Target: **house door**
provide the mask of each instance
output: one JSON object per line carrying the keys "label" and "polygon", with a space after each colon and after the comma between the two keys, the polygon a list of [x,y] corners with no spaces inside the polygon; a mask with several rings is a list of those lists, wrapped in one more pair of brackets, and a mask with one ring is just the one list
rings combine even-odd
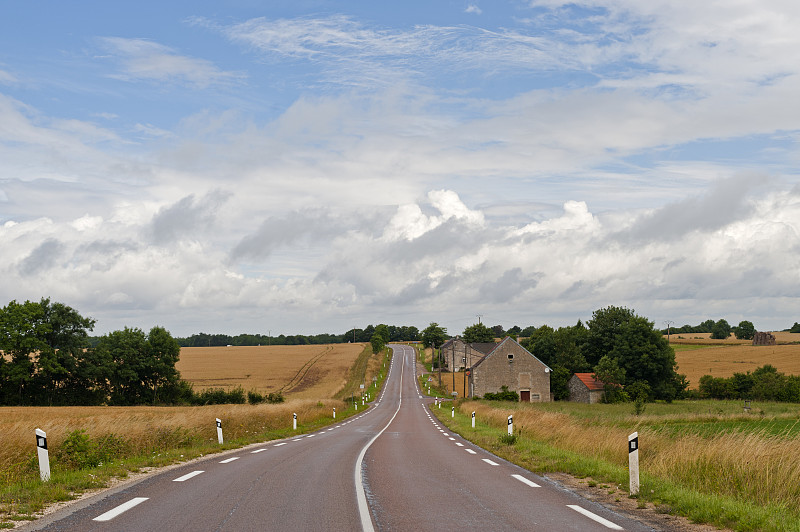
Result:
{"label": "house door", "polygon": [[520,402],[530,402],[530,390],[521,390],[520,393]]}

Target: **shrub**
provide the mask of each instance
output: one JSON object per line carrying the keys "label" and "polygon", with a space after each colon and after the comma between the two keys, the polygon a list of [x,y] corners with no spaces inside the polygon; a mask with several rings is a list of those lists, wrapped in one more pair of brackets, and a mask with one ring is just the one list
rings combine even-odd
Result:
{"label": "shrub", "polygon": [[254,405],[260,403],[264,401],[264,396],[258,392],[252,391],[247,391],[247,399],[249,404]]}
{"label": "shrub", "polygon": [[508,390],[508,386],[503,385],[500,392],[494,393],[489,392],[489,393],[484,394],[484,399],[490,400],[501,401],[512,401],[519,402],[519,395],[517,392]]}

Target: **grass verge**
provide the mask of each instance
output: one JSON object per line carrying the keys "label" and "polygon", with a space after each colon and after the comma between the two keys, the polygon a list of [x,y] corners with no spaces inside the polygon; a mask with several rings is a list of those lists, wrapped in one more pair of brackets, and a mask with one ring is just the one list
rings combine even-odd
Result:
{"label": "grass verge", "polygon": [[[540,474],[562,472],[581,478],[590,476],[592,481],[617,485],[621,491],[627,492],[628,481],[627,456],[624,439],[622,444],[624,461],[614,455],[610,456],[599,449],[597,453],[575,451],[562,444],[531,436],[534,431],[521,426],[516,433],[517,438],[513,444],[503,443],[503,436],[508,434],[504,416],[518,409],[517,405],[509,404],[509,408],[489,406],[482,402],[462,401],[456,409],[456,417],[451,419],[449,409],[433,410],[441,422],[467,439],[507,460]],[[650,503],[663,513],[684,516],[697,523],[706,523],[739,531],[800,531],[800,513],[790,501],[753,500],[746,495],[737,496],[724,493],[724,488],[715,493],[705,477],[701,488],[690,478],[669,478],[665,475],[655,475],[647,472],[646,463],[640,478],[641,488],[638,498],[640,505]],[[582,437],[591,442],[606,435],[595,425],[584,425]],[[707,463],[705,471],[694,471],[693,476],[720,476],[726,467]],[[475,429],[471,428],[471,410],[480,410]],[[501,411],[498,416],[486,416],[487,408],[494,408]],[[572,432],[571,437],[578,437],[578,433]],[[519,416],[515,415],[515,426]]]}

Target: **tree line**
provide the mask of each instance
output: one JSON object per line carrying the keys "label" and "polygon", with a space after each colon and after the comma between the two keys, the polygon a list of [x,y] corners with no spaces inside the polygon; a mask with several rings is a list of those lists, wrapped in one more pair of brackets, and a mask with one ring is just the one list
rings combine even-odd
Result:
{"label": "tree line", "polygon": [[196,394],[189,382],[182,380],[176,367],[182,346],[272,345],[297,345],[315,343],[371,342],[376,353],[391,341],[412,341],[419,338],[417,327],[380,325],[350,330],[340,335],[284,336],[273,337],[255,334],[243,334],[239,336],[198,334],[176,340],[164,327],[153,327],[149,332],[129,327],[97,337],[89,336],[97,321],[62,303],[43,298],[37,302],[27,301],[20,303],[12,301],[0,310],[0,405],[128,405],[151,404],[201,404],[259,402],[282,402],[283,396],[273,394],[263,396],[242,390],[206,390]]}
{"label": "tree line", "polygon": [[0,349],[4,353],[0,360],[0,405],[118,405],[174,403],[191,397],[191,386],[181,380],[175,365],[181,348],[164,327],[154,327],[147,333],[137,328],[127,328],[101,336],[91,348],[88,333],[95,325],[95,319],[85,317],[69,306],[44,298],[37,302],[11,302],[0,310]]}
{"label": "tree line", "polygon": [[800,403],[800,376],[787,375],[778,371],[774,366],[767,364],[751,372],[741,373],[736,373],[731,377],[727,378],[705,375],[699,379],[698,396],[702,398],[755,400]]}
{"label": "tree line", "polygon": [[680,327],[670,327],[662,330],[662,334],[711,333],[711,339],[727,339],[733,333],[737,339],[753,340],[756,332],[754,324],[748,320],[741,320],[738,326],[731,326],[726,319],[721,319],[716,321],[709,319],[695,326],[688,325],[684,325]]}
{"label": "tree line", "polygon": [[418,328],[414,326],[398,326],[381,324],[377,326],[369,325],[363,329],[355,328],[340,334],[333,334],[327,333],[312,335],[286,335],[282,334],[275,336],[260,334],[243,334],[235,335],[198,333],[184,338],[178,337],[176,339],[181,347],[202,347],[225,346],[303,345],[345,343],[363,343],[370,342],[377,329],[385,326],[386,331],[381,330],[381,334],[386,336],[386,342],[417,341],[421,337]]}

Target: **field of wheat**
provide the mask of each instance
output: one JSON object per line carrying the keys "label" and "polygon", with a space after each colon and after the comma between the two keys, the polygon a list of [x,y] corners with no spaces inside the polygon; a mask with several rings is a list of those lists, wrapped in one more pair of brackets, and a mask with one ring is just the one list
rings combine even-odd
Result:
{"label": "field of wheat", "polygon": [[196,392],[209,388],[221,388],[230,389],[240,386],[246,391],[253,390],[261,393],[280,392],[288,398],[331,398],[345,385],[351,368],[366,344],[351,344],[310,345],[300,346],[243,346],[182,348],[177,366],[182,378],[192,383]]}
{"label": "field of wheat", "polygon": [[735,373],[745,373],[767,364],[774,366],[781,372],[790,375],[800,375],[800,345],[753,346],[749,345],[722,345],[722,346],[680,350],[680,346],[674,346],[676,351],[675,355],[679,373],[686,375],[689,382],[690,388],[696,389],[700,378],[704,375],[711,375],[715,377],[730,377]]}

